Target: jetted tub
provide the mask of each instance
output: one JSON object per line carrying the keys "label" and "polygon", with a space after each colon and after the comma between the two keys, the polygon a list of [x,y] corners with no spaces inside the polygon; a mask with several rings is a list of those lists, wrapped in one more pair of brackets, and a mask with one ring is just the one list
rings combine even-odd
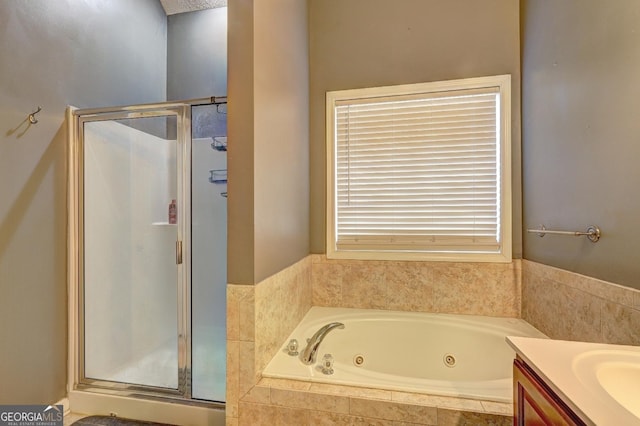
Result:
{"label": "jetted tub", "polygon": [[[280,378],[411,392],[505,402],[512,402],[512,365],[515,353],[505,341],[505,336],[547,337],[522,319],[478,316],[317,307],[312,307],[262,373],[263,377]],[[307,339],[323,326],[332,322],[342,322],[345,328],[331,330],[319,346],[315,363],[305,366],[301,360]],[[323,374],[321,364],[324,354],[330,354],[334,357],[333,375]],[[299,355],[293,356],[288,354],[289,339],[297,339]]]}

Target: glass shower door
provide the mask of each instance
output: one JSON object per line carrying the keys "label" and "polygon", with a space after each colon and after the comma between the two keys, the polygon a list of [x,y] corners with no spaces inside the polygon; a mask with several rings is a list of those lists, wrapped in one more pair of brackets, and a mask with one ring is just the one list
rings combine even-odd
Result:
{"label": "glass shower door", "polygon": [[215,401],[225,401],[226,357],[226,289],[227,197],[226,171],[227,167],[227,136],[226,104],[193,106],[192,111],[192,174],[191,197],[192,204],[191,275],[192,309],[192,398],[197,399]]}
{"label": "glass shower door", "polygon": [[188,127],[187,106],[137,113],[97,114],[81,117],[81,195],[83,199],[81,213],[82,245],[80,318],[85,319],[81,325],[81,383],[102,387],[152,389],[187,397],[189,362],[188,281],[188,272],[182,250],[189,219],[183,215],[181,206],[188,206],[188,163],[190,144],[182,129]]}

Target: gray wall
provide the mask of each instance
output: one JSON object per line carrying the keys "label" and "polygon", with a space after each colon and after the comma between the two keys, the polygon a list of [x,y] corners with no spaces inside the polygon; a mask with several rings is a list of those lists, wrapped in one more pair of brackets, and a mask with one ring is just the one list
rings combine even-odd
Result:
{"label": "gray wall", "polygon": [[221,96],[226,95],[227,87],[227,8],[217,8],[192,12],[171,15],[167,17],[168,27],[167,56],[167,100],[180,100],[213,96]]}
{"label": "gray wall", "polygon": [[601,226],[602,238],[596,245],[583,238],[552,236],[538,237],[534,234],[524,234],[524,255],[527,259],[635,288],[640,288],[640,228],[639,224],[640,198],[637,194],[640,183],[640,118],[640,30],[640,2],[633,0],[606,2],[595,0],[568,0],[560,2],[532,0],[522,1],[523,115],[523,136],[524,226],[532,229],[543,223],[548,229],[583,230],[590,224]]}
{"label": "gray wall", "polygon": [[[167,100],[184,100],[216,96],[226,96],[227,92],[227,7],[170,15],[167,18]],[[198,107],[192,113],[192,132],[194,138],[200,138],[226,135],[226,113],[226,105],[219,108]],[[175,136],[175,129],[169,129],[169,136]]]}
{"label": "gray wall", "polygon": [[[166,17],[157,0],[81,2],[68,0],[5,0],[0,2],[0,195],[0,324],[0,403],[52,403],[65,396],[67,316],[66,287],[66,133],[64,125],[64,112],[67,105],[89,107],[163,101],[166,93]],[[43,107],[38,124],[28,127],[27,115],[39,105]]]}
{"label": "gray wall", "polygon": [[305,257],[309,247],[309,150],[308,43],[307,11],[306,2],[295,0],[235,0],[229,3],[229,71],[228,162],[229,166],[228,231],[228,282],[235,284],[254,284]]}
{"label": "gray wall", "polygon": [[325,253],[325,247],[325,91],[433,81],[501,74],[512,74],[512,103],[513,225],[513,258],[521,257],[520,132],[520,113],[518,107],[520,102],[519,3],[509,0],[310,0],[310,139],[311,213],[310,217],[311,239],[310,250],[314,253]]}

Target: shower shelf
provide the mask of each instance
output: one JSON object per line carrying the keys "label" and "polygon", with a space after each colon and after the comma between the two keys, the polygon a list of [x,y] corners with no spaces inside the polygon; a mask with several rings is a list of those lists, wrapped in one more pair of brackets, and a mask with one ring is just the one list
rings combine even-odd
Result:
{"label": "shower shelf", "polygon": [[213,141],[211,145],[212,148],[218,151],[227,151],[227,137],[225,136],[215,136],[217,137],[213,137]]}
{"label": "shower shelf", "polygon": [[154,222],[153,221],[152,226],[177,226],[177,224],[171,224],[167,222]]}
{"label": "shower shelf", "polygon": [[216,170],[210,170],[210,175],[209,180],[211,183],[218,184],[226,184],[227,182],[227,170],[225,169],[220,169]]}

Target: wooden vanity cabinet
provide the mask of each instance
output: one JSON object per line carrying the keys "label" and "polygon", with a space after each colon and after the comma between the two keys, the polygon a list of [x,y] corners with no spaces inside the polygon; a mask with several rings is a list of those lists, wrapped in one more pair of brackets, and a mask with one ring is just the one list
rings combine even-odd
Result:
{"label": "wooden vanity cabinet", "polygon": [[566,425],[572,426],[585,424],[549,387],[521,358],[517,357],[514,361],[513,371],[514,387],[514,426],[534,426],[543,425],[547,426]]}

